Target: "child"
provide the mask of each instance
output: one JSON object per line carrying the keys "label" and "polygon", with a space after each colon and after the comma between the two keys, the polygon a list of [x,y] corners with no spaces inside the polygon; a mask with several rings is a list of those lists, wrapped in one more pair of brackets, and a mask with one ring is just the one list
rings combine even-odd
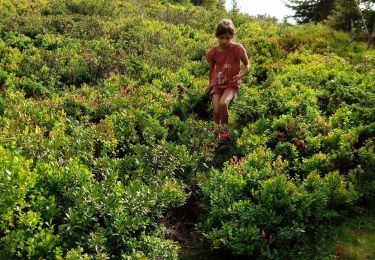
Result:
{"label": "child", "polygon": [[[207,51],[206,56],[207,60],[210,64],[209,75],[209,85],[211,90],[210,95],[213,106],[213,119],[218,125],[221,132],[219,135],[219,144],[224,144],[229,142],[229,131],[227,127],[229,114],[228,111],[228,107],[230,102],[236,95],[239,89],[242,77],[248,74],[249,70],[249,63],[246,51],[242,45],[233,41],[235,34],[235,28],[233,22],[229,19],[224,19],[217,25],[215,35],[218,40],[218,44]],[[244,66],[242,70],[240,70],[240,61],[242,61]]]}

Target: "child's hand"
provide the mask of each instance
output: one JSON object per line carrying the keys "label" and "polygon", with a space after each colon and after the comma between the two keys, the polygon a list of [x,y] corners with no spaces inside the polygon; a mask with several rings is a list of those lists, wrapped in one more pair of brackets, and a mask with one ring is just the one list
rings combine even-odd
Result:
{"label": "child's hand", "polygon": [[232,80],[231,80],[228,82],[233,83],[237,81],[243,77],[243,76],[240,72],[238,75],[234,76]]}
{"label": "child's hand", "polygon": [[233,83],[237,81],[249,73],[249,64],[246,64],[245,68],[244,66],[243,68],[239,73],[238,75],[234,76],[232,80],[228,82]]}

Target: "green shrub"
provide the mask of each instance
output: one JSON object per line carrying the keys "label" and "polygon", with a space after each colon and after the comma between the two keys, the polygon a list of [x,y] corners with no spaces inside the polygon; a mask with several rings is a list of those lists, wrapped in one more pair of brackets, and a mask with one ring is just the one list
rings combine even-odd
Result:
{"label": "green shrub", "polygon": [[298,252],[303,248],[302,254],[306,257],[311,257],[314,252],[313,246],[309,246],[321,235],[321,229],[327,222],[337,218],[345,210],[349,210],[358,198],[358,194],[351,183],[337,172],[328,173],[325,177],[320,177],[316,171],[312,171],[302,183],[298,185],[293,180],[288,178],[287,170],[289,163],[279,157],[274,161],[272,151],[262,148],[258,148],[246,156],[245,160],[236,166],[227,164],[223,172],[211,171],[208,179],[201,185],[203,193],[209,206],[209,211],[206,218],[199,224],[199,228],[214,248],[225,248],[235,253],[249,256],[276,257],[298,256]]}

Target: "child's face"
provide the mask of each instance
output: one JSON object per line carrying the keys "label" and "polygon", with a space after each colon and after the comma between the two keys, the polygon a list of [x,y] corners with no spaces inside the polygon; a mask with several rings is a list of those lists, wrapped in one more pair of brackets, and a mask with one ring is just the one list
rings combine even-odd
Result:
{"label": "child's face", "polygon": [[233,38],[233,35],[229,33],[224,33],[226,34],[222,34],[217,37],[218,41],[220,46],[225,47],[227,47],[231,42]]}

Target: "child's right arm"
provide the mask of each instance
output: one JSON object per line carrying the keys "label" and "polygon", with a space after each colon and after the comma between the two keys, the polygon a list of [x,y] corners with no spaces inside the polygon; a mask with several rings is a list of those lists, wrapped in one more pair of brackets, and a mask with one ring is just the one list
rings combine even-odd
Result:
{"label": "child's right arm", "polygon": [[214,74],[215,64],[214,62],[210,62],[209,75],[209,86],[211,87],[212,82],[212,78],[213,74]]}
{"label": "child's right arm", "polygon": [[206,54],[206,58],[209,63],[209,88],[208,86],[209,90],[212,86],[212,78],[214,73],[215,67],[214,50],[214,48],[210,48]]}

